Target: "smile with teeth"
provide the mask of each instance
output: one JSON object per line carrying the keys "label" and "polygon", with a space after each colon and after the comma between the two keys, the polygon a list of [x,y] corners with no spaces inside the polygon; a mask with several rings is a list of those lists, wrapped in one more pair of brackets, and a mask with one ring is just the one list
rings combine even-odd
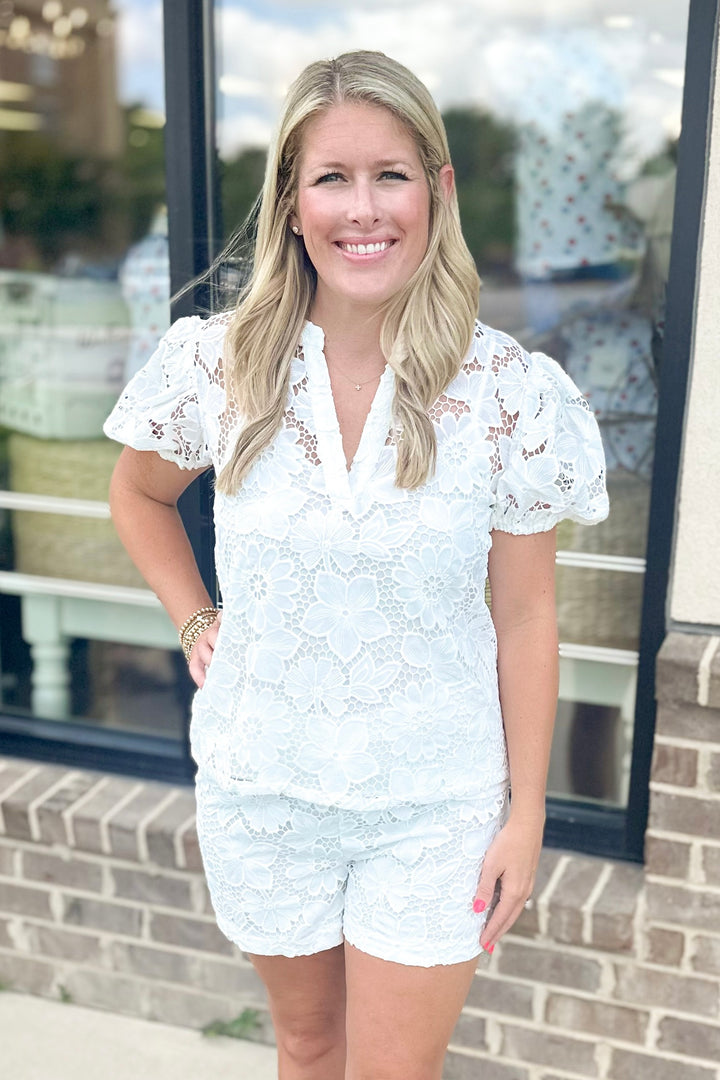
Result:
{"label": "smile with teeth", "polygon": [[393,239],[381,242],[365,244],[361,243],[356,244],[339,241],[337,243],[341,250],[354,254],[364,255],[378,253],[386,250],[394,243]]}

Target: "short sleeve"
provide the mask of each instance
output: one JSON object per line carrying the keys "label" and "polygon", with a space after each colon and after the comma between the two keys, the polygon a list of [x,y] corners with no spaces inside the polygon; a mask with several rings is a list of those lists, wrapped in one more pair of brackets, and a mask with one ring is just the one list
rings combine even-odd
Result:
{"label": "short sleeve", "polygon": [[541,353],[523,354],[527,365],[520,387],[516,359],[514,372],[506,368],[498,372],[498,400],[502,416],[507,417],[506,434],[498,440],[498,468],[493,481],[495,497],[491,519],[491,528],[515,534],[529,534],[549,530],[566,517],[583,525],[602,521],[608,515],[608,500],[605,482],[605,459],[598,425],[586,400],[576,385],[557,363]]}
{"label": "short sleeve", "polygon": [[202,319],[193,316],[177,320],[160,341],[155,351],[147,362],[128,383],[103,427],[104,432],[108,437],[139,450],[154,450],[162,457],[185,469],[197,469],[211,465],[212,461],[204,431],[197,388],[194,358]]}

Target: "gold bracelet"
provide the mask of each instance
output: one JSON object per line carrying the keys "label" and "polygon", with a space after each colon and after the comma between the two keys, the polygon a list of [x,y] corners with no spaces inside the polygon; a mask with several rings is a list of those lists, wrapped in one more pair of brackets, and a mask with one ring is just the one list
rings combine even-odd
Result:
{"label": "gold bracelet", "polygon": [[216,620],[219,613],[215,607],[204,607],[194,612],[183,624],[179,631],[179,640],[187,661],[189,662],[193,648],[199,638]]}
{"label": "gold bracelet", "polygon": [[202,607],[193,612],[181,626],[178,633],[181,640],[186,631],[197,616],[212,613],[216,615],[217,613],[217,609],[211,606],[205,606],[207,607]]}

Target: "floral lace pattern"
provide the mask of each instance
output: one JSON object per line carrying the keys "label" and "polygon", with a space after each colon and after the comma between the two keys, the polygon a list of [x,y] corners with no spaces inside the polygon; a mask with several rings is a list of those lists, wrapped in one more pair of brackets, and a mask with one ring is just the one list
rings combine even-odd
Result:
{"label": "floral lace pattern", "polygon": [[[541,354],[528,355],[512,338],[479,324],[461,371],[430,411],[439,442],[436,474],[417,491],[395,486],[394,376],[388,368],[382,376],[351,468],[347,470],[324,354],[322,329],[307,323],[293,364],[284,425],[274,442],[260,455],[236,496],[215,495],[216,561],[225,612],[205,686],[195,694],[191,727],[192,755],[225,790],[255,794],[281,793],[322,804],[364,810],[494,794],[500,807],[507,781],[507,760],[497,685],[495,633],[483,595],[493,528],[519,534],[548,530],[564,517],[591,524],[607,515],[603,453],[596,422],[579,390],[558,365]],[[224,465],[242,420],[225,401],[221,356],[227,316],[178,320],[124,392],[105,426],[106,434],[140,449],[152,449],[186,469]]]}
{"label": "floral lace pattern", "polygon": [[196,787],[198,837],[215,916],[221,931],[244,951],[266,955],[307,955],[335,947],[345,939],[365,952],[399,963],[424,966],[463,962],[480,953],[479,938],[487,914],[474,913],[472,906],[484,855],[506,817],[506,807],[487,806],[486,800],[440,802],[417,806],[405,805],[380,811],[357,811],[319,806],[282,795],[237,796],[224,790],[201,772]]}

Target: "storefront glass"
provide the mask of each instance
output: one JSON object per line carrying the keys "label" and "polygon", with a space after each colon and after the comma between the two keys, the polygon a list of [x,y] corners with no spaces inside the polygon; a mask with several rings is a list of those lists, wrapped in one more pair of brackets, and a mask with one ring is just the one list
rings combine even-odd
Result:
{"label": "storefront glass", "polygon": [[218,139],[226,236],[243,221],[260,186],[267,143],[288,83],[309,61],[353,48],[379,48],[408,65],[428,84],[444,114],[454,162],[464,231],[484,281],[480,318],[518,338],[525,347],[555,356],[584,391],[600,423],[605,445],[612,510],[608,521],[590,530],[565,522],[558,530],[558,599],[561,639],[561,690],[550,775],[551,794],[623,807],[627,801],[659,369],[662,347],[688,12],[688,2],[631,0],[621,5],[584,1],[514,0],[501,6],[484,0],[460,0],[442,5],[394,0],[356,4],[219,0],[216,6]]}
{"label": "storefront glass", "polygon": [[0,5],[0,549],[1,700],[4,713],[66,719],[180,738],[186,723],[189,687],[173,627],[129,560],[116,537],[107,506],[108,479],[121,448],[102,436],[102,423],[128,376],[142,364],[169,323],[169,282],[163,136],[164,110],[161,1],[155,0],[1,0]]}

